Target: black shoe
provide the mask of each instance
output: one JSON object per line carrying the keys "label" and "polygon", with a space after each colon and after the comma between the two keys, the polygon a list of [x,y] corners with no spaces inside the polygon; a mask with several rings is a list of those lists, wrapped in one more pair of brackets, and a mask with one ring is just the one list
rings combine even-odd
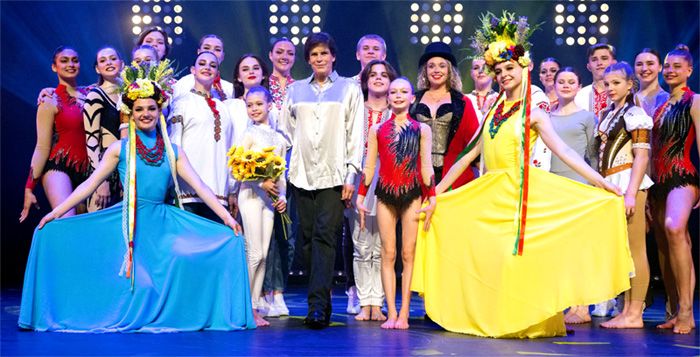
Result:
{"label": "black shoe", "polygon": [[309,328],[317,330],[323,329],[329,326],[329,320],[327,316],[324,316],[324,314],[318,311],[315,311],[310,313],[304,320],[304,324],[308,326]]}

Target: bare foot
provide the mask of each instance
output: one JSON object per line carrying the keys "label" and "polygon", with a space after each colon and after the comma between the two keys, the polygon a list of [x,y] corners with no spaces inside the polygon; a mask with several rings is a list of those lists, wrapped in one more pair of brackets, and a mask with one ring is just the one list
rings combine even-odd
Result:
{"label": "bare foot", "polygon": [[566,324],[581,324],[591,322],[591,317],[588,311],[588,307],[581,308],[579,307],[572,307],[565,315],[564,320]]}
{"label": "bare foot", "polygon": [[688,312],[680,312],[677,314],[675,323],[672,331],[676,334],[689,334],[692,329],[695,328],[694,320],[692,311]]}
{"label": "bare foot", "polygon": [[644,328],[643,321],[641,315],[636,316],[632,316],[629,314],[623,314],[618,315],[614,318],[599,325],[604,328],[620,329],[635,328]]}
{"label": "bare foot", "polygon": [[263,318],[258,314],[257,310],[254,309],[253,312],[254,320],[257,326],[258,327],[262,327],[269,326],[270,324],[268,321]]}
{"label": "bare foot", "polygon": [[381,326],[382,329],[395,329],[397,321],[396,318],[388,318]]}
{"label": "bare foot", "polygon": [[408,316],[400,315],[396,322],[395,327],[397,329],[404,329],[404,330],[409,328],[408,320]]}
{"label": "bare foot", "polygon": [[383,314],[380,306],[372,306],[371,309],[371,320],[376,321],[385,321],[387,318]]}
{"label": "bare foot", "polygon": [[662,329],[669,329],[673,328],[677,320],[677,316],[673,316],[665,322],[661,324],[657,325],[657,328]]}
{"label": "bare foot", "polygon": [[355,317],[355,320],[360,321],[366,321],[370,320],[370,315],[371,317],[370,311],[370,307],[368,306],[363,306],[362,305],[361,310]]}

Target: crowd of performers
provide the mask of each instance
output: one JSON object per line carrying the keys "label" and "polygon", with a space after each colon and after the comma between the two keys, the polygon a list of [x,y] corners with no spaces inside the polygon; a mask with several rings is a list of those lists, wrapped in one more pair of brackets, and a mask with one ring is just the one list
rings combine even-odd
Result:
{"label": "crowd of performers", "polygon": [[[75,83],[82,63],[74,47],[58,47],[50,63],[59,80],[55,88],[41,90],[37,114],[37,141],[30,165],[20,222],[26,219],[36,199],[32,191],[40,181],[52,209],[35,232],[26,269],[19,326],[40,331],[139,332],[246,329],[270,324],[265,318],[289,314],[283,295],[295,245],[309,276],[306,324],[315,330],[329,326],[336,242],[341,239],[347,276],[348,311],[359,321],[376,320],[386,329],[408,329],[411,290],[423,295],[427,316],[446,330],[491,337],[538,337],[566,335],[565,324],[588,323],[593,315],[614,317],[600,325],[606,328],[641,328],[650,276],[644,235],[648,225],[656,237],[667,298],[667,320],[660,327],[687,334],[695,327],[692,307],[695,279],[688,223],[691,210],[698,207],[698,172],[689,159],[692,145],[700,140],[700,98],[686,86],[694,65],[687,47],[681,44],[662,57],[654,49],[642,49],[629,63],[617,60],[614,46],[599,43],[588,48],[586,67],[594,82],[584,86],[577,70],[549,57],[534,65],[529,38],[533,30],[526,18],[505,12],[500,18],[487,12],[471,41],[475,53],[469,69],[475,90],[464,95],[457,61],[447,43],[429,43],[420,59],[417,83],[400,76],[386,58],[386,43],[379,35],[363,35],[355,48],[361,71],[353,77],[341,77],[334,69],[337,45],[328,33],[311,33],[303,47],[303,57],[313,75],[296,81],[290,74],[297,55],[294,44],[283,37],[271,46],[268,61],[252,53],[239,57],[230,83],[219,70],[226,54],[220,36],[203,35],[188,74],[174,80],[168,57],[168,35],[157,27],[142,32],[128,62],[114,47],[104,47],[94,56],[98,82],[84,88]],[[268,147],[287,158],[288,172],[277,180],[236,182],[228,169],[226,153],[233,144],[256,150]],[[396,307],[396,255],[402,260],[401,307]],[[290,211],[293,223],[287,228],[278,214]],[[530,82],[538,66],[541,89]],[[660,73],[669,91],[659,84]]]}

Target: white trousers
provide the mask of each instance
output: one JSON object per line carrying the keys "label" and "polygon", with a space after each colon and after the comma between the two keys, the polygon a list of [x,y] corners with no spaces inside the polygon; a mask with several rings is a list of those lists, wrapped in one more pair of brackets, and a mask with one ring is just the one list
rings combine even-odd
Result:
{"label": "white trousers", "polygon": [[353,268],[357,292],[361,306],[383,306],[384,296],[383,286],[381,280],[381,242],[378,224],[376,216],[366,215],[365,226],[365,230],[360,231],[359,220],[359,216],[355,217],[354,222],[352,236],[354,246],[353,261]]}
{"label": "white trousers", "polygon": [[238,202],[243,224],[244,234],[246,241],[249,276],[249,280],[251,288],[251,297],[255,308],[258,300],[261,295],[265,273],[265,263],[273,230],[274,220],[274,213],[271,201],[266,193],[254,183],[243,182],[241,186],[238,197]]}

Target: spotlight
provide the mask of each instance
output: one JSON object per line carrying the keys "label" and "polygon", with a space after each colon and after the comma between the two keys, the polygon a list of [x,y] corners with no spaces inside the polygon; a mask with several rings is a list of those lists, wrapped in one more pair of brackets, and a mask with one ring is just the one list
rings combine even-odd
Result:
{"label": "spotlight", "polygon": [[136,25],[140,24],[142,20],[141,18],[142,17],[138,15],[134,15],[132,18],[132,23]]}
{"label": "spotlight", "polygon": [[586,27],[584,26],[579,26],[577,29],[578,33],[580,34],[584,34],[586,31]]}
{"label": "spotlight", "polygon": [[180,13],[182,10],[182,6],[180,5],[175,5],[173,8],[174,12],[176,13]]}
{"label": "spotlight", "polygon": [[138,35],[140,34],[142,30],[140,26],[133,26],[132,31],[132,32],[134,35]]}
{"label": "spotlight", "polygon": [[585,45],[586,43],[586,39],[583,37],[579,37],[577,40],[578,45]]}
{"label": "spotlight", "polygon": [[604,12],[607,12],[609,9],[609,5],[606,3],[604,3],[600,5],[600,10]]}
{"label": "spotlight", "polygon": [[588,39],[588,43],[591,45],[594,45],[598,42],[597,41],[596,37],[591,37]]}
{"label": "spotlight", "polygon": [[559,35],[563,34],[564,30],[565,29],[561,26],[557,26],[555,29],[555,33]]}
{"label": "spotlight", "polygon": [[560,4],[557,4],[555,7],[555,11],[558,13],[562,13],[564,10],[564,5]]}
{"label": "spotlight", "polygon": [[570,46],[574,45],[575,41],[573,37],[568,37],[566,40],[566,44]]}
{"label": "spotlight", "polygon": [[132,12],[135,13],[139,13],[140,11],[141,10],[139,5],[133,5],[132,8]]}
{"label": "spotlight", "polygon": [[601,26],[600,27],[600,33],[603,34],[607,34],[609,30],[608,27],[609,26],[603,25]]}

